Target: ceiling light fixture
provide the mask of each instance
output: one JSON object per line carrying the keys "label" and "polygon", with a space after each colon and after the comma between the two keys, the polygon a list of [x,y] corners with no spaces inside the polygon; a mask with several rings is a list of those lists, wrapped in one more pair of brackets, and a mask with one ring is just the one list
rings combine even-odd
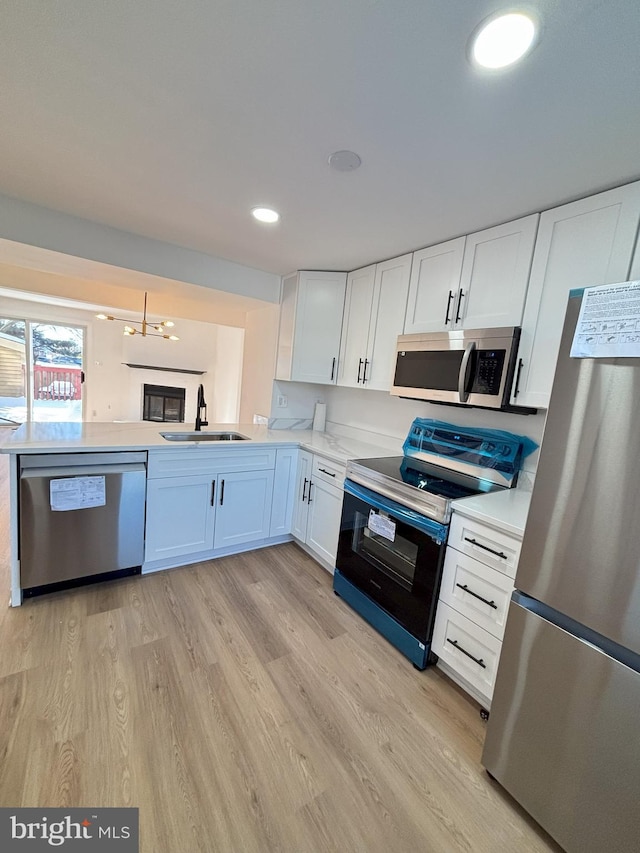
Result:
{"label": "ceiling light fixture", "polygon": [[[147,292],[144,293],[144,304],[143,317],[141,321],[131,321],[102,313],[95,315],[97,319],[125,322],[123,333],[126,336],[131,336],[139,334],[143,337],[152,336],[160,337],[169,340],[176,341],[180,339],[174,334],[166,334],[164,330],[174,327],[174,322],[170,320],[166,320],[158,322],[147,321]],[[149,327],[155,331],[148,331]]]}
{"label": "ceiling light fixture", "polygon": [[265,207],[254,207],[251,212],[255,219],[263,223],[269,224],[273,224],[279,221],[280,215],[273,209]]}
{"label": "ceiling light fixture", "polygon": [[497,13],[484,20],[474,32],[470,40],[470,57],[474,65],[489,69],[500,69],[515,63],[534,47],[539,28],[532,14],[519,11]]}

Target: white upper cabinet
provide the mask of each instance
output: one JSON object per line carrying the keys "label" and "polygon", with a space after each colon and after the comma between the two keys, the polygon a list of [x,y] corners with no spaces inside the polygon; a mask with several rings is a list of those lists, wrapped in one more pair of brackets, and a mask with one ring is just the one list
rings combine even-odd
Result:
{"label": "white upper cabinet", "polygon": [[571,289],[627,280],[640,219],[640,181],[590,197],[544,212],[541,216],[523,319],[517,375],[511,402],[520,405],[547,408],[549,400],[568,296]]}
{"label": "white upper cabinet", "polygon": [[395,367],[395,354],[398,335],[402,334],[408,294],[412,261],[412,254],[410,253],[376,265],[374,296],[368,339],[368,345],[363,377],[363,386],[375,390],[390,391]]}
{"label": "white upper cabinet", "polygon": [[465,242],[465,236],[438,245],[414,252],[404,329],[404,334],[435,332],[451,328],[456,299],[460,284]]}
{"label": "white upper cabinet", "polygon": [[392,383],[397,336],[402,333],[409,285],[412,255],[407,254],[396,258],[352,272],[348,275],[339,369],[338,384],[350,387],[359,387],[388,391]]}
{"label": "white upper cabinet", "polygon": [[414,253],[410,288],[404,330],[406,334],[445,331],[455,329],[487,328],[519,325],[521,321],[539,216],[536,214],[503,224]]}
{"label": "white upper cabinet", "polygon": [[470,235],[466,238],[459,293],[452,323],[455,327],[467,329],[478,329],[521,325],[538,224],[539,214],[529,216]]}
{"label": "white upper cabinet", "polygon": [[346,273],[330,272],[301,271],[283,280],[283,289],[276,370],[276,379],[313,383],[332,384],[336,383],[346,282]]}
{"label": "white upper cabinet", "polygon": [[367,351],[370,322],[374,298],[374,289],[376,268],[376,264],[348,273],[347,279],[341,342],[338,384],[350,387],[361,387],[363,366]]}

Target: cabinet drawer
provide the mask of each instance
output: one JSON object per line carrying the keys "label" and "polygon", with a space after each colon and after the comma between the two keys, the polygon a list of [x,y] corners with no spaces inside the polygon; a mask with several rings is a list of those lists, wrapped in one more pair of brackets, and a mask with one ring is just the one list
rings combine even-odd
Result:
{"label": "cabinet drawer", "polygon": [[484,525],[480,522],[467,519],[454,512],[451,522],[448,543],[452,547],[511,577],[515,577],[521,546],[521,541],[513,536],[493,529]]}
{"label": "cabinet drawer", "polygon": [[439,602],[437,610],[432,643],[432,649],[444,662],[490,703],[492,697],[497,669],[502,645],[500,641],[443,602]]}
{"label": "cabinet drawer", "polygon": [[440,595],[440,599],[500,640],[503,635],[513,583],[509,577],[448,546],[446,553]]}
{"label": "cabinet drawer", "polygon": [[313,455],[313,461],[312,480],[321,480],[342,490],[346,472],[346,466],[319,456]]}
{"label": "cabinet drawer", "polygon": [[182,448],[174,450],[149,451],[147,478],[152,479],[162,477],[183,476],[208,473],[212,474],[262,470],[275,468],[276,448],[245,448],[234,450],[215,448],[199,448]]}

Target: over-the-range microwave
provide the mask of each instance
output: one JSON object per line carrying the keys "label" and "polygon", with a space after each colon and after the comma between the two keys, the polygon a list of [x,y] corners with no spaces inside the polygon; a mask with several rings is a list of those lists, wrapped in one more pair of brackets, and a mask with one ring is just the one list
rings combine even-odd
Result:
{"label": "over-the-range microwave", "polygon": [[515,327],[452,331],[398,336],[395,372],[391,395],[441,403],[498,409],[512,408],[509,404],[521,328]]}

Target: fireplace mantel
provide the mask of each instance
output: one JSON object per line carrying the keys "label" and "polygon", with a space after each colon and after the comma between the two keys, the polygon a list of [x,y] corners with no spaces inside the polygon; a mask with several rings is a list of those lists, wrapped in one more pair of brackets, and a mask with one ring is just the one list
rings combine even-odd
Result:
{"label": "fireplace mantel", "polygon": [[158,371],[180,373],[185,374],[202,375],[207,372],[203,370],[184,369],[182,368],[164,367],[142,364],[128,363],[122,363],[126,366],[136,369],[154,370]]}

